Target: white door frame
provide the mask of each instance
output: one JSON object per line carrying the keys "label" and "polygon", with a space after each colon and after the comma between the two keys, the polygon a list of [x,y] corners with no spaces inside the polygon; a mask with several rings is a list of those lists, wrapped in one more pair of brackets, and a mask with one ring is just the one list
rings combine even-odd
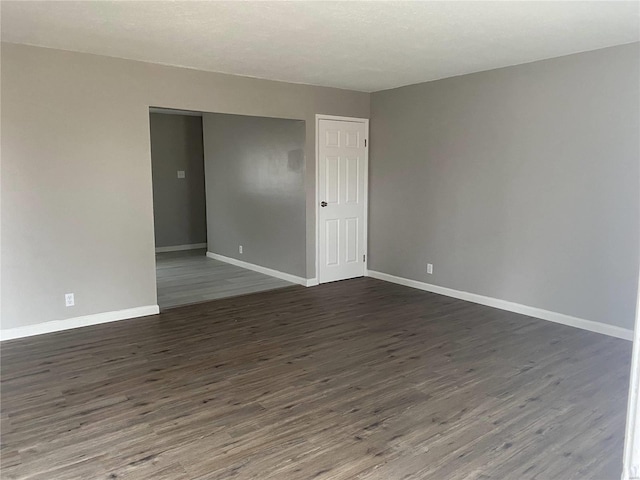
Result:
{"label": "white door frame", "polygon": [[319,151],[320,146],[319,139],[319,126],[320,120],[325,120],[340,121],[364,124],[365,130],[364,185],[364,241],[365,249],[364,274],[367,275],[369,254],[368,256],[368,176],[369,154],[369,119],[365,118],[348,117],[319,114],[315,114],[315,153],[316,157],[315,168],[315,237],[316,241],[315,256],[315,267],[316,271],[314,279],[315,283],[319,283],[319,247],[320,249],[319,228],[319,162],[320,158]]}
{"label": "white door frame", "polygon": [[637,296],[636,303],[636,313],[633,340],[632,360],[631,364],[630,375],[624,448],[622,480],[630,480],[640,478],[640,277],[639,275]]}

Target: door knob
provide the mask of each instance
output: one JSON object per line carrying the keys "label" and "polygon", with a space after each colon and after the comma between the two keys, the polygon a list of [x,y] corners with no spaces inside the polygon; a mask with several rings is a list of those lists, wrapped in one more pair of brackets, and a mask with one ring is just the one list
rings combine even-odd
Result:
{"label": "door knob", "polygon": [[322,206],[320,207],[326,207],[328,205],[326,201],[322,201],[320,205]]}

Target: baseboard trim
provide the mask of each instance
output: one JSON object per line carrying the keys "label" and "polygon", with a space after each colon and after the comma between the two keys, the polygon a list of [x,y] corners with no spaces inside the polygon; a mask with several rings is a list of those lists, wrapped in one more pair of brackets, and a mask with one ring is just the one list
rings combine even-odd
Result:
{"label": "baseboard trim", "polygon": [[633,337],[633,331],[620,327],[608,325],[602,323],[571,316],[534,307],[524,305],[499,299],[439,286],[375,271],[367,270],[366,275],[373,278],[459,299],[496,308],[545,320],[631,341]]}
{"label": "baseboard trim", "polygon": [[297,284],[309,287],[319,284],[317,278],[313,279],[307,279],[280,271],[242,261],[237,259],[210,252],[206,252],[206,256],[210,258],[234,265],[243,268],[267,275]]}
{"label": "baseboard trim", "polygon": [[19,327],[0,330],[0,341],[10,340],[78,328],[146,316],[159,314],[159,305],[149,305],[122,310],[106,312],[61,320],[57,320]]}
{"label": "baseboard trim", "polygon": [[177,251],[183,251],[196,249],[207,248],[207,243],[196,243],[198,244],[193,244],[179,245],[163,247],[156,247],[155,250],[156,253],[161,253]]}

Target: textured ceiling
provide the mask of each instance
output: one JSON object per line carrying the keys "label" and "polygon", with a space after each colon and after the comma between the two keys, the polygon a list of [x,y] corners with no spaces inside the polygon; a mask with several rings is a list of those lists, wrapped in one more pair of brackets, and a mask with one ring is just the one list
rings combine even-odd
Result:
{"label": "textured ceiling", "polygon": [[639,3],[609,1],[539,2],[204,2],[106,1],[102,2],[1,1],[2,41],[28,44],[284,81],[337,87],[368,92],[606,47],[640,40]]}

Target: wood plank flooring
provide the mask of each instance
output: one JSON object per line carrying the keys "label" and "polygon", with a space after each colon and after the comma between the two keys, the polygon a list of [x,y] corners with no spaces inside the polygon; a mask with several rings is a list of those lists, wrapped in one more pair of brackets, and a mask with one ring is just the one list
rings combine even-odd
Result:
{"label": "wood plank flooring", "polygon": [[631,342],[625,341],[371,279],[364,278],[307,288],[297,286],[174,309],[155,316],[6,342],[1,347],[1,383],[2,479],[152,479],[156,480],[277,479],[443,480],[620,479]]}
{"label": "wood plank flooring", "polygon": [[161,309],[204,302],[213,300],[286,287],[294,285],[289,282],[206,257],[206,249],[160,253],[156,254],[156,268],[158,303]]}

